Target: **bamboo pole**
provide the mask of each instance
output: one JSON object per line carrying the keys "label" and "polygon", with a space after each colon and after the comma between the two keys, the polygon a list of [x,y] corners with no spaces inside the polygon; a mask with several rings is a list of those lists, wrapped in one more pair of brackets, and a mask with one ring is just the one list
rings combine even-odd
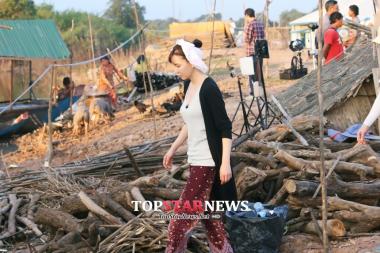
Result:
{"label": "bamboo pole", "polygon": [[[90,35],[91,49],[92,55],[92,59],[94,59],[95,58],[94,53],[94,47],[93,38],[92,27],[91,20],[89,12],[88,14],[89,29]],[[96,65],[94,60],[93,63],[93,69],[92,73],[94,81],[95,81],[96,77],[95,78]]]}
{"label": "bamboo pole", "polygon": [[212,15],[212,25],[211,42],[211,46],[209,58],[208,70],[208,74],[210,73],[211,65],[212,56],[213,52],[214,42],[215,24],[215,14],[216,4],[216,0],[214,0]]}
{"label": "bamboo pole", "polygon": [[[70,105],[69,103],[70,107],[69,111],[71,116],[72,114],[73,97],[74,89],[76,87],[72,86],[74,83],[72,77],[72,68],[71,64],[69,68],[70,78]],[[73,51],[74,39],[73,33],[74,27],[74,19],[72,19],[71,34],[71,39],[72,43],[71,48],[70,60],[70,64],[74,63],[73,62],[73,55],[74,49]]]}
{"label": "bamboo pole", "polygon": [[321,87],[322,81],[321,82],[322,66],[322,29],[321,29],[323,22],[323,0],[319,0],[319,4],[318,8],[319,10],[319,25],[320,29],[318,30],[319,34],[318,39],[319,50],[318,55],[317,80],[316,86],[317,86],[318,97],[319,107],[319,127],[320,141],[319,145],[320,151],[320,159],[321,163],[320,172],[320,177],[322,201],[322,228],[323,236],[322,234],[323,244],[323,253],[329,253],[329,244],[327,230],[327,194],[325,172],[325,168],[324,145],[323,139],[324,137],[323,110],[323,96]]}
{"label": "bamboo pole", "polygon": [[[29,64],[29,85],[28,85],[29,87],[32,82],[32,62],[30,59]],[[33,93],[32,88],[29,92],[29,97],[31,101],[32,99],[32,97]]]}
{"label": "bamboo pole", "polygon": [[[11,77],[10,84],[9,103],[12,104],[13,100],[13,69],[14,63],[13,65],[13,60],[11,60]],[[12,110],[12,108],[9,109]]]}
{"label": "bamboo pole", "polygon": [[[146,86],[144,72],[147,76],[150,89],[150,97],[152,110],[154,125],[154,138],[156,141],[157,137],[157,127],[156,112],[154,104],[154,92],[150,74],[150,65],[148,60],[146,56],[145,44],[145,40],[144,31],[142,30],[140,38],[140,50],[142,50],[145,59],[146,67],[147,67],[146,71],[143,71],[143,80],[145,88],[146,90]],[[135,0],[132,0],[135,18],[137,29],[140,29],[141,25],[140,24],[138,15],[137,10],[137,6]]]}
{"label": "bamboo pole", "polygon": [[[136,4],[134,0],[132,0],[133,7],[135,20],[136,25],[136,29],[139,30],[140,28],[140,23],[138,15],[137,10]],[[144,55],[145,58],[145,50],[143,51],[142,38],[142,36],[139,36],[138,38],[139,52],[143,52]],[[147,87],[145,77],[145,71],[143,71],[142,74],[143,81],[145,93],[145,96],[147,93]],[[145,59],[146,61],[146,58]]]}
{"label": "bamboo pole", "polygon": [[53,152],[52,135],[52,109],[53,97],[54,91],[53,93],[54,88],[55,72],[55,68],[53,64],[52,69],[52,75],[50,89],[49,99],[48,116],[48,150],[47,157],[45,161],[45,167],[50,167],[53,155],[54,150]]}

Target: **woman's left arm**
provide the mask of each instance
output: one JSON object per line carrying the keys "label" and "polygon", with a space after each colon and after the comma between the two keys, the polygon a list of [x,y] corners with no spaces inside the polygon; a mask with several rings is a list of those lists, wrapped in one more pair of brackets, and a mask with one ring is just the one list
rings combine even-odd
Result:
{"label": "woman's left arm", "polygon": [[230,159],[231,149],[232,144],[232,140],[228,138],[223,138],[222,141],[223,150],[222,157],[222,161],[220,171],[220,176],[221,184],[223,184],[227,182],[231,179],[232,175]]}
{"label": "woman's left arm", "polygon": [[207,100],[210,108],[212,112],[212,116],[216,127],[221,134],[222,140],[222,160],[220,170],[220,175],[221,185],[227,182],[232,178],[232,174],[230,162],[230,158],[232,142],[232,124],[226,112],[225,105],[222,94],[216,84],[208,87],[210,87],[207,92],[208,92],[209,97]]}

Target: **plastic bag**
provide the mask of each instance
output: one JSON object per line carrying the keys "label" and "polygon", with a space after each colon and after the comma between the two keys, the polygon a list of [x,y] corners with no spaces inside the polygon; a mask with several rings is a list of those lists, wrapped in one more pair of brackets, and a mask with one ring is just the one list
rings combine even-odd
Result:
{"label": "plastic bag", "polygon": [[[234,253],[277,253],[282,240],[288,207],[286,205],[277,207],[273,209],[264,205],[264,209],[261,209],[259,205],[256,205],[257,209],[253,208],[254,203],[249,203],[248,206],[253,211],[246,211],[226,212],[225,221],[225,226],[230,238],[231,244],[234,250]],[[259,217],[259,212],[266,213],[264,218]]]}

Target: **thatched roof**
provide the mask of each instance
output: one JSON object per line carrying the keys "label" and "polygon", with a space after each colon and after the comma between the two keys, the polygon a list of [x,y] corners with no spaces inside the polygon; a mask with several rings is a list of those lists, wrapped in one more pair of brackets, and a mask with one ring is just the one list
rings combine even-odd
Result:
{"label": "thatched roof", "polygon": [[[325,113],[334,107],[343,103],[348,99],[356,95],[365,80],[372,74],[372,69],[377,66],[373,56],[373,52],[372,45],[369,39],[361,38],[356,43],[350,51],[346,53],[344,57],[339,61],[330,63],[322,68],[322,89],[324,100],[323,108]],[[319,110],[318,103],[318,99],[316,87],[317,75],[317,71],[313,71],[301,79],[296,84],[280,94],[276,97],[282,105],[291,116],[304,115],[318,115]]]}

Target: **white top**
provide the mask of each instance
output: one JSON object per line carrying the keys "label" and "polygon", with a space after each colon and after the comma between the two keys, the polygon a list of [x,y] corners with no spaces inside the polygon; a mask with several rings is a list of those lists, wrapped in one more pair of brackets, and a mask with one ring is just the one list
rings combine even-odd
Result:
{"label": "white top", "polygon": [[[188,92],[180,109],[180,112],[188,130],[188,137],[187,141],[188,147],[187,156],[188,154],[188,163],[193,166],[215,166],[215,163],[212,157],[208,144],[205,125],[201,108],[200,100],[199,95],[201,84],[189,103],[187,96]],[[190,89],[191,83],[189,87]]]}
{"label": "white top", "polygon": [[376,98],[374,103],[370,111],[363,124],[369,127],[371,126],[380,115],[380,93]]}

